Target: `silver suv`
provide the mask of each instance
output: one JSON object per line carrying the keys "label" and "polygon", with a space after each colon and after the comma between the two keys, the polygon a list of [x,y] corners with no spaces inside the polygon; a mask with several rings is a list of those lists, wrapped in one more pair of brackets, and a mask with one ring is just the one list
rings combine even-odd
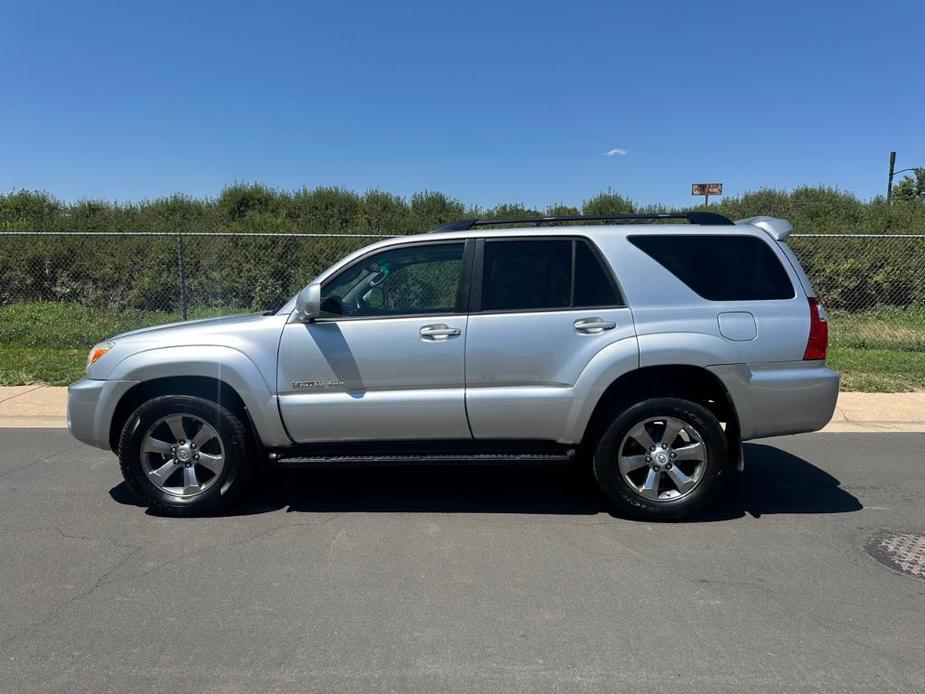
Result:
{"label": "silver suv", "polygon": [[217,511],[246,491],[260,465],[298,466],[354,463],[586,461],[616,511],[649,519],[680,519],[715,498],[725,472],[742,465],[742,440],[817,430],[829,421],[836,403],[839,375],[826,367],[827,329],[824,313],[806,276],[785,241],[792,227],[785,221],[763,216],[733,222],[713,213],[683,215],[583,217],[518,220],[466,220],[445,225],[428,234],[388,239],[355,252],[325,271],[275,313],[186,322],[127,332],[92,348],[86,378],[69,387],[68,423],[76,439],[117,453],[127,485],[149,506],[173,516]]}

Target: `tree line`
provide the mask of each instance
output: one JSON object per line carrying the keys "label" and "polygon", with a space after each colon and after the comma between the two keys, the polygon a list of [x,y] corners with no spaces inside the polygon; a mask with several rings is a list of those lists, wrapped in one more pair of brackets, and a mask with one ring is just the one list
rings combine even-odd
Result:
{"label": "tree line", "polygon": [[[44,192],[21,191],[0,195],[0,231],[193,231],[416,234],[450,220],[472,217],[501,217],[567,214],[606,214],[640,212],[680,212],[703,207],[640,206],[617,192],[607,191],[590,197],[579,206],[552,204],[542,209],[513,202],[488,208],[467,205],[441,192],[420,192],[407,198],[376,190],[362,193],[331,187],[285,191],[258,184],[236,184],[226,187],[217,198],[195,198],[179,195],[126,203],[92,200],[65,203]],[[734,219],[762,214],[785,217],[802,233],[925,233],[925,194],[917,194],[915,185],[897,185],[892,205],[880,197],[865,202],[853,195],[830,187],[802,187],[789,191],[765,189],[720,199],[709,208]]]}
{"label": "tree line", "polygon": [[[259,184],[230,185],[217,198],[194,198],[178,195],[132,203],[83,200],[66,204],[43,192],[20,191],[0,196],[0,231],[51,232],[239,232],[245,237],[63,237],[54,236],[0,237],[0,304],[46,301],[71,301],[100,308],[154,310],[175,313],[182,307],[213,310],[260,310],[278,305],[336,259],[370,241],[361,235],[420,233],[451,220],[472,217],[509,217],[640,212],[679,212],[697,208],[642,207],[612,190],[589,197],[579,207],[555,203],[541,210],[514,203],[487,208],[472,207],[440,192],[421,192],[406,198],[379,191],[361,193],[335,188],[277,190]],[[796,243],[813,239],[793,239],[794,247],[830,308],[854,310],[879,306],[925,305],[925,243],[881,242],[864,245],[835,239],[823,244]],[[734,219],[763,214],[787,218],[801,233],[925,234],[925,200],[907,195],[888,205],[881,197],[868,201],[828,187],[802,187],[792,191],[762,190],[722,199],[708,208]],[[299,239],[252,236],[253,232],[330,233],[354,235],[358,238]]]}

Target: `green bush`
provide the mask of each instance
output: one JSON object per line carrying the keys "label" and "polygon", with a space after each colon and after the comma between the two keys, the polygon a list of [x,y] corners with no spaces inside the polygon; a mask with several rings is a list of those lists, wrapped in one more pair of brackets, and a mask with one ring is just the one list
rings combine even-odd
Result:
{"label": "green bush", "polygon": [[[231,306],[255,311],[279,305],[325,267],[372,240],[362,234],[386,235],[423,232],[447,221],[469,217],[504,217],[578,213],[578,208],[559,204],[540,210],[517,204],[503,204],[490,209],[469,208],[439,192],[422,192],[407,199],[379,191],[357,193],[331,187],[282,191],[255,184],[234,184],[214,199],[194,199],[180,195],[128,204],[88,200],[67,205],[44,193],[24,191],[0,196],[0,231],[190,232],[208,235],[182,238],[187,307],[208,310]],[[91,307],[176,313],[182,309],[177,236],[35,237],[0,237],[0,306],[17,302],[71,302]],[[925,278],[922,242],[897,240],[872,246],[850,239],[815,240],[794,238],[791,243],[830,308],[852,311],[879,305],[901,307],[925,304]],[[867,203],[836,189],[803,187],[792,191],[762,190],[724,199],[709,208],[735,219],[764,213],[787,218],[802,233],[925,234],[925,203],[914,199],[888,205],[879,197]],[[580,208],[585,215],[639,211],[637,204],[610,190],[587,199]],[[347,234],[347,238],[280,239],[257,236],[266,232]],[[245,236],[214,236],[213,232],[235,232]],[[645,211],[671,211],[656,205]]]}

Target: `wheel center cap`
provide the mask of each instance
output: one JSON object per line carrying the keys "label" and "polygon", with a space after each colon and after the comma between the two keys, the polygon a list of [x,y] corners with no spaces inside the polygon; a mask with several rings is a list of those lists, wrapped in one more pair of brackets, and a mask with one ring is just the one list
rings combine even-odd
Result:
{"label": "wheel center cap", "polygon": [[191,459],[192,455],[190,448],[186,446],[178,447],[176,455],[178,460],[182,462],[186,462]]}
{"label": "wheel center cap", "polygon": [[655,457],[656,461],[660,464],[665,464],[668,462],[669,458],[666,453],[660,452]]}

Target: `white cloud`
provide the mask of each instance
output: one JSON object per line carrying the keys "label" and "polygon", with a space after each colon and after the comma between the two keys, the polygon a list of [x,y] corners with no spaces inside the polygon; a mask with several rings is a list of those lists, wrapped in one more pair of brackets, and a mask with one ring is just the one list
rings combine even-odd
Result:
{"label": "white cloud", "polygon": [[615,148],[606,152],[605,155],[609,157],[616,156],[624,156],[629,154],[629,150],[622,148]]}

